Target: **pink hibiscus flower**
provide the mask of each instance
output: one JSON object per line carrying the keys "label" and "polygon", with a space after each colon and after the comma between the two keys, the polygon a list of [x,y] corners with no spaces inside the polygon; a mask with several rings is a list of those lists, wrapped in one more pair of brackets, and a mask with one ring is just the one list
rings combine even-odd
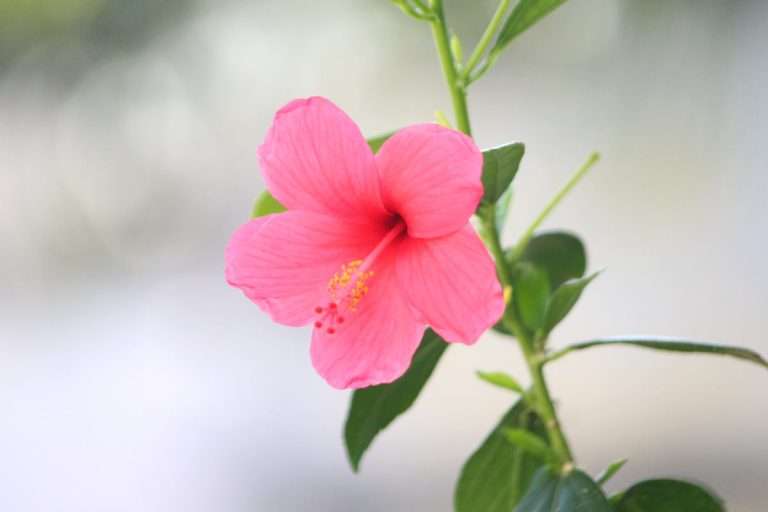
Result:
{"label": "pink hibiscus flower", "polygon": [[490,256],[468,221],[482,196],[481,174],[482,155],[472,140],[462,133],[434,124],[413,125],[394,134],[374,156],[356,124],[327,98],[315,97],[293,101],[278,112],[258,153],[263,177],[269,190],[289,211],[252,220],[236,230],[226,250],[226,278],[277,322],[294,326],[313,324],[311,356],[314,367],[334,388],[357,388],[390,382],[403,375],[428,324],[447,341],[471,344],[503,314],[504,300]]}

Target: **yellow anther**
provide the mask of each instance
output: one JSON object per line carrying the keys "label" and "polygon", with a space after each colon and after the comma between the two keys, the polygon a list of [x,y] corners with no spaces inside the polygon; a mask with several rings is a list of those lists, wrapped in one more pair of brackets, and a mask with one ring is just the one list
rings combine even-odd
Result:
{"label": "yellow anther", "polygon": [[363,260],[354,260],[341,266],[341,271],[334,274],[333,278],[329,281],[328,288],[333,300],[341,306],[355,312],[357,311],[357,306],[369,291],[366,281],[375,275],[373,271],[366,272],[362,272],[358,269],[363,265]]}

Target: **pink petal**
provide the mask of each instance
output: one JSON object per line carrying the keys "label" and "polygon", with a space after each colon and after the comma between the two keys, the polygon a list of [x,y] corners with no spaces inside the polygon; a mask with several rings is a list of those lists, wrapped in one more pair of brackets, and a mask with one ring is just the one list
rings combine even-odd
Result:
{"label": "pink petal", "polygon": [[406,220],[409,236],[421,238],[432,238],[452,233],[462,228],[476,209],[483,192],[481,181],[482,155],[472,139],[461,133],[435,124],[420,124],[401,130],[387,140],[377,153],[376,158],[384,202],[388,210],[399,214]]}
{"label": "pink petal", "polygon": [[433,239],[422,239],[408,238],[401,243],[398,249],[397,275],[399,284],[413,308],[418,312],[417,319],[428,324],[447,341],[473,344],[485,330],[498,321],[504,310],[504,300],[493,261],[471,225],[467,224],[460,231],[444,237]]}
{"label": "pink petal", "polygon": [[373,154],[356,124],[341,110],[329,100],[321,97],[293,100],[277,113],[263,144],[258,149],[262,175],[269,190],[277,200],[289,209],[306,210],[352,216],[361,214],[372,217],[380,217],[386,215],[381,198],[379,184]]}
{"label": "pink petal", "polygon": [[310,212],[288,211],[251,220],[236,231],[226,249],[226,275],[228,283],[239,288],[277,322],[289,325],[305,325],[314,319],[314,308],[329,301],[330,295],[327,289],[329,281],[343,264],[365,257],[386,233],[386,227],[360,219],[344,220],[332,216]]}
{"label": "pink petal", "polygon": [[344,312],[344,324],[337,324],[335,334],[327,335],[326,326],[314,329],[311,347],[312,362],[316,370],[332,386],[339,389],[356,388],[391,382],[399,377],[406,371],[423,335],[426,326],[414,319],[412,311],[398,287],[392,257],[394,251],[388,249],[376,262],[374,269],[376,274],[369,282],[370,291],[359,304],[357,312]]}

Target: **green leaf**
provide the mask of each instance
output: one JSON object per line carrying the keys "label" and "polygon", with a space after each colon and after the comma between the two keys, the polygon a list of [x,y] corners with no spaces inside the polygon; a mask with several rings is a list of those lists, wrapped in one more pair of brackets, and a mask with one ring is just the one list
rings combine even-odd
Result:
{"label": "green leaf", "polygon": [[500,197],[497,201],[495,206],[495,222],[497,231],[501,233],[505,224],[508,212],[513,195],[513,188],[508,188]]}
{"label": "green leaf", "polygon": [[562,321],[576,303],[584,289],[601,271],[598,271],[584,278],[568,281],[562,284],[552,295],[547,308],[545,317],[542,328],[542,337],[545,339],[555,326]]}
{"label": "green leaf", "polygon": [[[517,263],[508,260],[513,250],[507,252],[508,263],[512,266],[512,276],[514,301],[520,318],[528,329],[535,332],[540,330],[540,336],[544,337],[561,321],[574,305],[586,285],[596,276],[567,281],[574,277],[582,277],[586,267],[586,256],[582,242],[574,235],[563,232],[537,234],[530,240]],[[496,324],[493,329],[508,335],[508,330],[503,324]]]}
{"label": "green leaf", "polygon": [[349,459],[354,471],[358,471],[361,458],[379,432],[385,428],[398,416],[410,408],[426,383],[448,345],[445,341],[429,328],[423,337],[420,345],[414,356],[410,366],[403,376],[391,383],[357,390],[353,393],[344,431],[345,442]]}
{"label": "green leaf", "polygon": [[527,327],[534,331],[541,327],[546,315],[549,298],[549,280],[545,270],[529,262],[519,262],[512,268],[513,296],[520,318]]}
{"label": "green leaf", "polygon": [[524,394],[524,388],[511,376],[505,373],[500,372],[488,373],[480,371],[475,372],[479,378],[493,385],[514,391],[520,394]]}
{"label": "green leaf", "polygon": [[726,512],[722,501],[709,491],[697,485],[683,481],[668,479],[655,479],[641,482],[634,485],[624,492],[611,498],[615,512]]}
{"label": "green leaf", "polygon": [[564,474],[556,474],[547,466],[538,469],[528,492],[513,510],[513,512],[550,512],[554,511],[571,512],[612,512],[611,506],[602,491],[588,475],[578,469],[574,469]]}
{"label": "green leaf", "polygon": [[516,5],[505,21],[500,31],[491,53],[496,54],[498,53],[520,34],[565,2],[565,0],[520,0]]}
{"label": "green leaf", "polygon": [[374,153],[378,152],[381,147],[395,132],[390,132],[385,134],[371,138],[367,139],[367,142],[369,146]]}
{"label": "green leaf", "polygon": [[525,429],[516,428],[506,429],[505,434],[508,440],[530,455],[545,461],[554,461],[557,457],[549,447],[546,441],[540,437],[532,433]]}
{"label": "green leaf", "polygon": [[537,416],[528,408],[523,400],[519,400],[505,415],[494,429],[467,461],[463,467],[455,490],[454,501],[456,512],[509,512],[525,493],[536,470],[544,461],[525,452],[506,438],[505,431],[510,428],[522,428],[541,436],[545,435],[544,428]]}
{"label": "green leaf", "polygon": [[606,482],[617,472],[625,465],[628,459],[621,459],[612,463],[596,478],[596,482],[601,485],[602,485]]}
{"label": "green leaf", "polygon": [[286,208],[275,199],[269,191],[264,191],[259,196],[254,203],[252,210],[251,219],[253,219],[267,215],[286,211]]}
{"label": "green leaf", "polygon": [[586,270],[587,262],[584,245],[576,235],[565,232],[548,232],[537,234],[531,238],[522,253],[520,259],[531,262],[545,269],[548,275],[552,292],[568,279],[582,278]]}
{"label": "green leaf", "polygon": [[484,188],[483,201],[490,203],[496,203],[502,195],[507,189],[512,181],[518,170],[521,159],[524,153],[525,148],[523,144],[518,142],[515,142],[488,149],[483,151],[482,183]]}
{"label": "green leaf", "polygon": [[574,350],[581,350],[596,346],[619,345],[629,345],[659,350],[678,352],[715,354],[729,356],[753,362],[768,368],[768,362],[757,353],[749,349],[740,347],[714,344],[706,342],[685,340],[678,338],[641,336],[643,337],[626,336],[624,337],[614,337],[591,340],[570,345],[561,351],[561,355]]}

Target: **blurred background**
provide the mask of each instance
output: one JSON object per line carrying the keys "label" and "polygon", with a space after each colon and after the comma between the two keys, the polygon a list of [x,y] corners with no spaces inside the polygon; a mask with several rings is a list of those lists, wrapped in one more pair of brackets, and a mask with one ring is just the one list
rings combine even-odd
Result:
{"label": "blurred background", "polygon": [[[223,248],[263,187],[254,154],[276,110],[293,98],[323,94],[342,106],[369,136],[430,119],[435,108],[451,111],[427,25],[409,19],[386,0],[194,1],[190,0],[0,0],[0,509],[4,512],[93,511],[449,511],[458,470],[514,398],[475,379],[474,370],[505,370],[525,380],[526,374],[515,344],[489,333],[476,347],[451,347],[415,407],[378,438],[355,476],[347,466],[340,433],[350,394],[330,389],[312,370],[308,354],[309,330],[277,326],[223,279]],[[587,291],[571,316],[554,334],[553,345],[598,336],[647,333],[722,341],[768,352],[764,321],[768,302],[768,2],[759,0],[573,0],[520,38],[471,91],[470,106],[475,135],[481,148],[519,139],[527,144],[506,237],[512,242],[588,153],[597,148],[604,158],[547,223],[547,227],[576,230],[588,243],[591,267],[608,269]],[[616,458],[630,459],[608,486],[615,491],[639,479],[659,475],[708,482],[736,512],[763,512],[768,506],[768,373],[755,365],[716,357],[672,355],[627,348],[604,348],[573,355],[551,366],[548,374],[579,461],[594,475]],[[495,1],[446,1],[447,16],[469,52],[495,7]]]}

